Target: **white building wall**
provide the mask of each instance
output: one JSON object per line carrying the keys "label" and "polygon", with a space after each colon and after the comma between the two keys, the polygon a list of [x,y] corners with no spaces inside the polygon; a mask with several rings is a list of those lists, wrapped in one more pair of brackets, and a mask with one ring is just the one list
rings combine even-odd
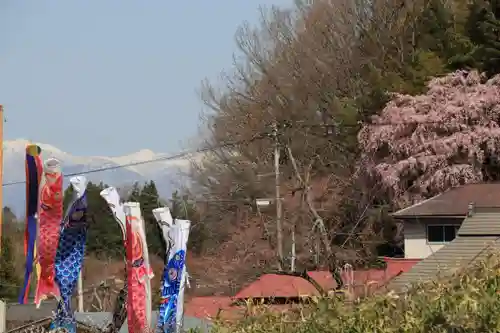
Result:
{"label": "white building wall", "polygon": [[426,258],[446,245],[448,243],[436,244],[429,244],[427,241],[426,226],[430,224],[438,225],[443,224],[452,224],[461,225],[462,219],[449,219],[444,218],[442,219],[422,219],[419,221],[414,220],[404,221],[404,242],[405,258],[410,259],[421,259]]}
{"label": "white building wall", "polygon": [[404,240],[405,258],[410,259],[422,259],[427,257],[444,246],[444,244],[428,244],[426,237],[426,228],[424,224],[416,223],[406,222],[404,226]]}

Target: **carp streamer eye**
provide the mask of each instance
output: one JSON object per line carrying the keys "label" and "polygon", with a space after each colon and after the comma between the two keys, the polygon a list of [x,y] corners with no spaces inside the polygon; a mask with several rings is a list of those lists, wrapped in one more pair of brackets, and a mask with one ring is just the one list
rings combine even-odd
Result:
{"label": "carp streamer eye", "polygon": [[178,269],[172,268],[169,271],[169,277],[171,281],[175,281],[176,280],[178,275],[177,270]]}

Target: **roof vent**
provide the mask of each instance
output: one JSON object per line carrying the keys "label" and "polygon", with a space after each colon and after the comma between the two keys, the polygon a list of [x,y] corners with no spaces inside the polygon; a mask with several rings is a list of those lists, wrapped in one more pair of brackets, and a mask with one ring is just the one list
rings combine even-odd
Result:
{"label": "roof vent", "polygon": [[475,206],[474,202],[470,202],[468,205],[468,209],[467,216],[470,217],[474,214]]}

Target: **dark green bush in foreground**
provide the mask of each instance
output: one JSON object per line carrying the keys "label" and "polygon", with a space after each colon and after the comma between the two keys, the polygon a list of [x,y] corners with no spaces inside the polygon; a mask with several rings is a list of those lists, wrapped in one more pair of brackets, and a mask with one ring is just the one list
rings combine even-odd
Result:
{"label": "dark green bush in foreground", "polygon": [[369,297],[352,306],[335,298],[320,299],[294,313],[280,314],[272,313],[264,307],[248,308],[255,315],[246,318],[235,324],[219,323],[214,331],[218,333],[278,333],[308,333],[339,332],[346,333],[407,332],[411,333],[416,332],[428,333],[439,332],[500,332],[500,257],[492,254],[484,261],[466,270],[455,273],[451,278],[441,279],[418,285],[410,293],[399,295],[391,293]]}

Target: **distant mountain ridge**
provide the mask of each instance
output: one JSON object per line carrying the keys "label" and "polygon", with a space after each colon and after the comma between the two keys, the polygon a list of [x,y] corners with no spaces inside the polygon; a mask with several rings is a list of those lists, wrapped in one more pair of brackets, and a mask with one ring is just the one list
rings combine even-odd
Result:
{"label": "distant mountain ridge", "polygon": [[[117,187],[126,187],[136,182],[155,181],[161,196],[167,199],[178,184],[184,184],[185,179],[180,174],[189,170],[189,156],[183,158],[157,161],[150,163],[122,167],[100,172],[90,173],[85,176],[91,181],[104,183]],[[79,173],[91,170],[120,166],[145,161],[167,158],[168,154],[158,153],[146,149],[127,155],[115,157],[101,156],[76,156],[61,150],[49,144],[37,143],[42,148],[42,159],[55,158],[61,161],[63,168],[63,173],[68,174]],[[4,141],[4,184],[25,180],[25,148],[31,142],[24,139]],[[25,187],[22,183],[4,187],[4,206],[10,206],[18,217],[23,217],[25,209]],[[65,188],[69,183],[69,179],[64,180]]]}

